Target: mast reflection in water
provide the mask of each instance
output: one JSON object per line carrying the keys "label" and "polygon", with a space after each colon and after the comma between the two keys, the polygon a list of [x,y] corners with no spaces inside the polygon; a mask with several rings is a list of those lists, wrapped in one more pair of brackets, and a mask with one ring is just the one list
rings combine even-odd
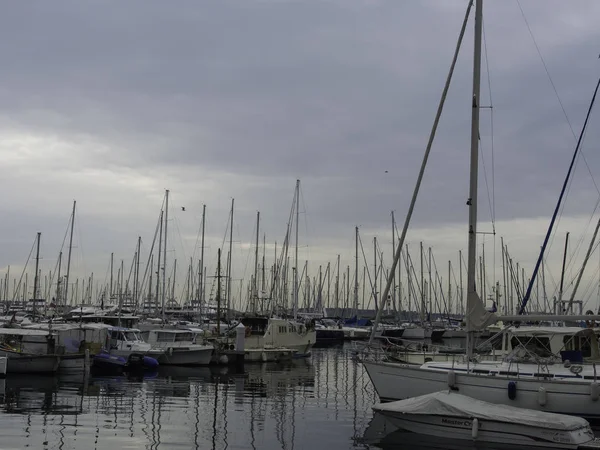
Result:
{"label": "mast reflection in water", "polygon": [[247,365],[244,373],[235,373],[225,368],[163,368],[151,378],[129,379],[124,377],[83,379],[75,377],[12,376],[0,381],[0,440],[2,448],[112,449],[116,448],[141,449],[173,448],[252,449],[284,449],[325,448],[329,449],[369,448],[362,438],[372,416],[371,406],[378,401],[367,375],[360,364],[352,360],[350,353],[345,348],[314,350],[312,358],[280,364]]}

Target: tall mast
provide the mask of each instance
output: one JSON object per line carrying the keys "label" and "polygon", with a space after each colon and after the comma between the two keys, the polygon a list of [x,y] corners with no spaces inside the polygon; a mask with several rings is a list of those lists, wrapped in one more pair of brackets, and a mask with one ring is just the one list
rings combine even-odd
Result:
{"label": "tall mast", "polygon": [[[337,272],[335,284],[335,306],[336,310],[339,308],[339,290],[340,270],[340,256],[338,253],[337,258]],[[336,313],[340,312],[336,311]]]}
{"label": "tall mast", "polygon": [[378,278],[377,267],[377,238],[375,237],[373,238],[374,254],[374,277],[373,296],[374,300],[375,310],[378,310],[377,291],[377,282]]}
{"label": "tall mast", "polygon": [[35,317],[36,311],[36,307],[38,295],[39,283],[39,254],[40,246],[41,232],[38,232],[36,240],[37,244],[36,256],[35,273],[34,281],[33,300],[33,313]]}
{"label": "tall mast", "polygon": [[175,301],[175,293],[176,275],[177,263],[177,259],[174,259],[174,269],[172,282],[171,287],[171,300]]}
{"label": "tall mast", "polygon": [[294,265],[296,269],[294,273],[294,294],[293,315],[294,319],[297,319],[298,299],[298,288],[299,290],[298,281],[298,248],[299,226],[299,195],[300,181],[298,178],[296,182],[295,195],[295,206],[296,210],[295,231],[295,260]]}
{"label": "tall mast", "polygon": [[59,253],[58,270],[57,281],[57,285],[56,292],[55,305],[59,305],[60,303],[60,298],[59,300],[60,292],[61,272],[62,255],[62,251],[60,252]]}
{"label": "tall mast", "polygon": [[217,306],[217,335],[220,335],[220,330],[221,308],[221,250],[219,247],[218,251],[217,270],[217,290],[216,294]]}
{"label": "tall mast", "polygon": [[167,238],[168,234],[167,232],[168,220],[169,192],[168,188],[165,192],[165,209],[164,232],[163,260],[163,274],[162,297],[162,320],[163,326],[165,321],[165,312],[166,290],[166,284],[165,282],[167,274],[166,270],[167,268],[166,262],[167,246]]}
{"label": "tall mast", "polygon": [[452,314],[452,297],[451,276],[451,262],[449,259],[448,264],[448,312],[447,310],[448,316]]}
{"label": "tall mast", "polygon": [[118,279],[119,290],[118,291],[118,326],[121,327],[121,320],[123,301],[123,291],[122,287],[123,283],[124,269],[123,271],[124,265],[123,260],[121,260],[121,265],[119,270]]}
{"label": "tall mast", "polygon": [[204,276],[204,258],[205,236],[205,224],[206,204],[203,205],[202,220],[202,227],[201,246],[199,268],[199,293],[198,298],[200,307],[200,311],[201,310],[204,298],[204,285],[203,280]]}
{"label": "tall mast", "polygon": [[[395,310],[396,310],[396,276],[395,271],[396,270],[392,271],[392,303]],[[392,209],[391,213],[392,223],[392,258],[393,256],[396,248],[395,239],[395,221],[394,212]],[[399,273],[400,271],[400,266],[399,268]]]}
{"label": "tall mast", "polygon": [[425,298],[424,277],[424,273],[423,250],[423,244],[424,243],[420,242],[420,275],[421,281],[420,286],[421,292],[421,326],[423,326],[425,321]]}
{"label": "tall mast", "polygon": [[469,197],[467,203],[469,211],[468,232],[467,288],[467,356],[472,357],[474,344],[473,334],[474,330],[468,316],[478,303],[476,286],[477,240],[477,214],[478,192],[478,167],[479,133],[480,93],[482,26],[483,15],[482,17],[483,0],[476,0],[475,19],[475,30],[473,80],[472,107],[471,132],[470,175]]}
{"label": "tall mast", "polygon": [[[149,272],[149,277],[148,290],[147,297],[148,301],[151,301],[152,297],[153,283],[153,275],[154,259],[154,255],[152,254],[150,258],[150,266],[151,270]],[[146,310],[146,304],[145,306],[145,301],[142,306],[142,309]]]}
{"label": "tall mast", "polygon": [[462,254],[462,250],[459,250],[459,274],[460,296],[460,314],[464,314],[465,310],[464,309],[464,300],[463,279],[463,273]]}
{"label": "tall mast", "polygon": [[[561,272],[560,285],[558,295],[558,302],[557,304],[560,309],[556,310],[556,305],[555,308],[555,314],[562,314],[563,310],[562,304],[562,300],[564,284],[564,278],[566,266],[566,261],[568,249],[569,233],[567,231],[566,235],[563,255],[562,268]],[[517,277],[518,275],[518,269],[517,271]]]}
{"label": "tall mast", "polygon": [[112,300],[113,296],[113,285],[114,257],[114,253],[111,252],[110,263],[110,282],[109,297],[109,301]]}
{"label": "tall mast", "polygon": [[68,253],[67,266],[67,271],[65,279],[65,305],[67,304],[68,300],[69,283],[70,269],[72,249],[73,236],[75,216],[76,201],[73,202],[73,207],[71,219],[70,237]]}
{"label": "tall mast", "polygon": [[161,210],[159,218],[159,244],[157,258],[157,264],[155,298],[155,309],[159,308],[158,307],[160,289],[161,273],[161,256],[162,248],[163,226],[163,217],[165,211]]}
{"label": "tall mast", "polygon": [[258,295],[258,269],[259,247],[259,235],[260,217],[260,213],[261,212],[257,211],[256,236],[255,251],[254,278],[253,282],[252,303],[252,312],[255,313],[257,312]]}
{"label": "tall mast", "polygon": [[141,240],[141,236],[138,236],[137,248],[136,253],[136,263],[134,275],[134,289],[133,295],[134,299],[134,303],[137,309],[138,301],[139,292],[138,294],[139,273],[140,259]]}
{"label": "tall mast", "polygon": [[229,247],[229,251],[227,263],[227,304],[226,302],[227,310],[226,312],[228,320],[230,318],[231,300],[231,286],[232,276],[231,272],[232,254],[233,225],[234,217],[234,200],[232,197],[231,209],[230,232]]}
{"label": "tall mast", "polygon": [[264,295],[266,290],[265,283],[266,283],[265,276],[265,269],[266,249],[266,234],[264,234],[263,237],[263,245],[262,264],[261,268],[262,274],[261,289]]}
{"label": "tall mast", "polygon": [[358,314],[358,292],[359,288],[358,277],[358,249],[359,229],[357,225],[355,228],[355,272],[354,295],[354,306],[355,314]]}

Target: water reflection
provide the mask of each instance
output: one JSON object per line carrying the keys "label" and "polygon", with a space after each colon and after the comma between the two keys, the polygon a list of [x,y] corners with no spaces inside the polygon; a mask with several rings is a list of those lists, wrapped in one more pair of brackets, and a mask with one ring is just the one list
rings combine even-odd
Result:
{"label": "water reflection", "polygon": [[345,449],[353,446],[364,448],[368,445],[355,437],[362,435],[371,417],[371,405],[377,401],[371,385],[361,365],[351,360],[348,352],[340,348],[316,350],[311,359],[278,364],[247,365],[243,374],[223,368],[162,368],[154,376],[141,379],[119,377],[83,379],[79,377],[10,377],[0,382],[0,415],[3,425],[0,437],[4,448],[144,448],[148,449],[180,447],[187,448],[235,449],[239,448],[282,449],[311,448]]}

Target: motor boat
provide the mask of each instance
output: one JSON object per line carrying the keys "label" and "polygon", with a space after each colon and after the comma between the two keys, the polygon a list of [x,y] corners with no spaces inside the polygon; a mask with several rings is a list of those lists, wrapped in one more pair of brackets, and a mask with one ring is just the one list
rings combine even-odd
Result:
{"label": "motor boat", "polygon": [[600,448],[589,423],[584,419],[578,417],[494,404],[478,400],[450,391],[441,391],[425,395],[388,403],[376,404],[373,409],[386,417],[394,426],[414,433],[452,440],[465,440],[486,443],[517,445],[523,448],[536,447],[569,449]]}

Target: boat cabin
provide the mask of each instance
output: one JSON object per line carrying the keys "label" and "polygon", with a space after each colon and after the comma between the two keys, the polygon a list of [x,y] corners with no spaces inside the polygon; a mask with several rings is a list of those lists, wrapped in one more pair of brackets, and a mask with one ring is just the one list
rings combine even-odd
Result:
{"label": "boat cabin", "polygon": [[15,328],[0,328],[0,346],[12,351],[16,351],[24,353],[35,354],[53,354],[56,350],[56,334],[51,334],[47,331],[31,329]]}
{"label": "boat cabin", "polygon": [[87,315],[83,315],[77,318],[81,323],[102,323],[116,327],[121,326],[125,328],[131,328],[137,325],[139,318],[138,316],[130,315],[114,315],[92,314]]}
{"label": "boat cabin", "polygon": [[245,317],[241,319],[241,323],[246,327],[246,331],[247,335],[264,336],[268,328],[269,324],[269,318],[265,317]]}
{"label": "boat cabin", "polygon": [[191,331],[174,329],[153,329],[143,334],[147,335],[147,342],[154,347],[169,347],[186,346],[195,343],[196,334]]}
{"label": "boat cabin", "polygon": [[118,327],[108,327],[105,342],[105,348],[108,350],[121,350],[144,351],[150,349],[150,345],[145,342],[141,337],[140,331],[139,329]]}
{"label": "boat cabin", "polygon": [[503,337],[502,347],[504,354],[526,353],[544,358],[559,356],[563,362],[567,360],[574,363],[581,363],[585,361],[595,361],[600,360],[600,352],[598,344],[598,336],[594,329],[575,327],[513,327]]}

